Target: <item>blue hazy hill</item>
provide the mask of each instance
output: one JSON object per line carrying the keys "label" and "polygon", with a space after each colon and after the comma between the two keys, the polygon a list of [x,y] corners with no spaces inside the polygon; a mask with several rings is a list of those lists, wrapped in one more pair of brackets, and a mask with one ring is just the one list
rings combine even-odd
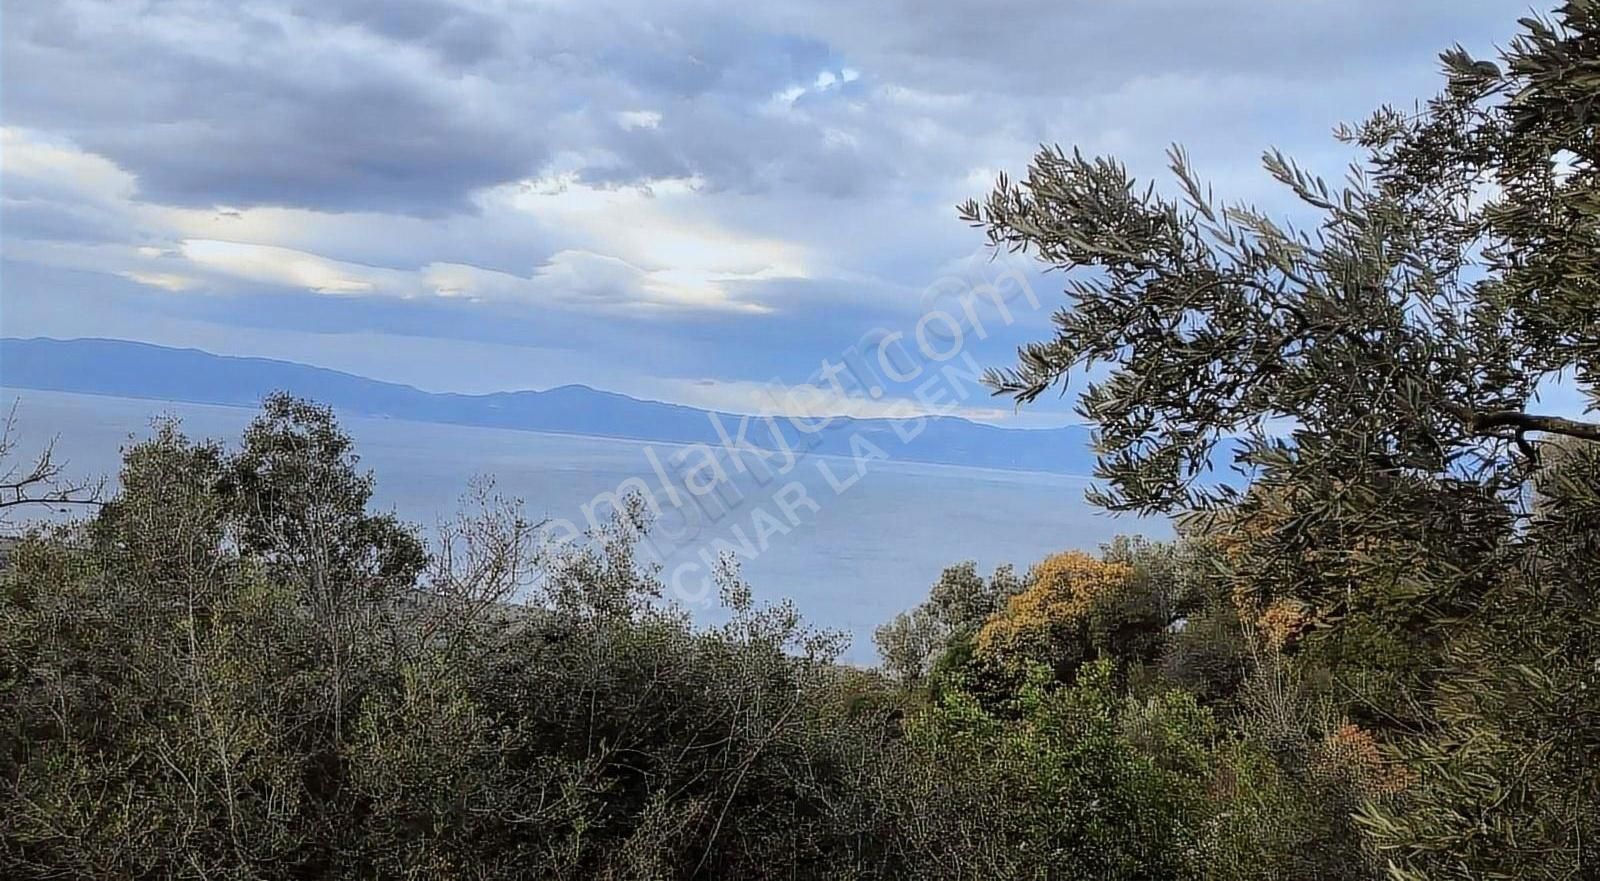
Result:
{"label": "blue hazy hill", "polygon": [[346,414],[461,425],[681,443],[720,443],[718,423],[734,435],[743,421],[746,441],[755,446],[773,448],[778,442],[771,432],[775,423],[792,449],[806,443],[817,454],[852,455],[851,437],[866,437],[896,460],[1088,475],[1094,464],[1086,429],[1006,429],[952,417],[930,417],[915,425],[883,419],[835,418],[823,432],[808,436],[783,417],[771,422],[632,397],[578,385],[478,395],[428,392],[409,386],[293,362],[230,356],[113,339],[0,339],[0,386],[204,404],[255,406],[266,395],[278,389],[325,403]]}

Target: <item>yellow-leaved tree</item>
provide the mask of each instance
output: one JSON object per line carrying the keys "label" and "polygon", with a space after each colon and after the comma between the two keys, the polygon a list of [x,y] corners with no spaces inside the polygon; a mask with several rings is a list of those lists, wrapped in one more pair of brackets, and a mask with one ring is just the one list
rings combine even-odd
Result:
{"label": "yellow-leaved tree", "polygon": [[1134,567],[1124,562],[1108,562],[1077,550],[1049,556],[1030,570],[1026,588],[989,619],[977,634],[977,657],[1009,667],[1031,662],[1046,664],[1060,673],[1069,673],[1096,654],[1096,619],[1111,609],[1133,581]]}

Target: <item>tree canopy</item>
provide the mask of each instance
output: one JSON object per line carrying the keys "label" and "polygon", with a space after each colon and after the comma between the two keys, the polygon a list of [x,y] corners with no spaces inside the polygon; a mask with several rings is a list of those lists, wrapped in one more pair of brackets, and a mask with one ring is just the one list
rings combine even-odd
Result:
{"label": "tree canopy", "polygon": [[[1600,826],[1600,653],[1594,640],[1600,590],[1589,564],[1600,496],[1600,420],[1546,409],[1540,398],[1560,384],[1600,410],[1600,204],[1600,3],[1573,0],[1547,18],[1526,18],[1497,61],[1476,59],[1459,47],[1444,52],[1445,92],[1412,113],[1386,108],[1337,135],[1363,155],[1334,186],[1274,150],[1263,165],[1292,198],[1284,218],[1215,197],[1179,147],[1170,151],[1174,195],[1135,181],[1118,161],[1050,148],[1040,152],[1021,179],[1002,178],[988,197],[960,209],[996,247],[1028,252],[1067,278],[1053,337],[1022,348],[1017,365],[988,375],[994,390],[1026,404],[1053,388],[1079,385],[1078,411],[1095,426],[1100,484],[1090,498],[1112,509],[1170,513],[1210,547],[1233,608],[1213,602],[1198,621],[1238,620],[1297,682],[1324,683],[1332,706],[1384,735],[1385,750],[1406,769],[1387,796],[1355,801],[1367,841],[1393,878],[1574,877],[1593,871],[1592,841]],[[1350,735],[1342,741],[1364,755],[1366,740]]]}
{"label": "tree canopy", "polygon": [[1529,18],[1499,63],[1474,59],[1458,47],[1442,55],[1449,81],[1445,92],[1414,114],[1386,108],[1339,136],[1368,154],[1334,187],[1276,151],[1265,154],[1264,167],[1299,205],[1293,225],[1247,205],[1224,203],[1204,184],[1180,147],[1171,151],[1175,196],[1138,183],[1117,160],[1043,149],[1020,179],[1002,178],[986,199],[965,204],[960,212],[998,247],[1029,252],[1070,279],[1053,338],[1025,347],[1015,368],[990,373],[994,388],[1027,403],[1060,383],[1087,375],[1078,410],[1097,426],[1107,505],[1151,511],[1230,501],[1233,497],[1198,483],[1220,442],[1238,438],[1237,460],[1246,467],[1313,469],[1349,480],[1376,473],[1479,474],[1497,489],[1518,477],[1508,447],[1534,456],[1533,435],[1600,439],[1600,424],[1538,412],[1537,393],[1558,376],[1576,383],[1593,399],[1600,372],[1600,221],[1596,220],[1600,186],[1593,117],[1600,18],[1592,1],[1563,5],[1552,22]]}

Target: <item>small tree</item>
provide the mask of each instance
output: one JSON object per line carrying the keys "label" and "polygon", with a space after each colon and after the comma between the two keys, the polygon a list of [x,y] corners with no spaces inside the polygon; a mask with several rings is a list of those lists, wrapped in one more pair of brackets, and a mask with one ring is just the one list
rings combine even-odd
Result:
{"label": "small tree", "polygon": [[945,569],[930,590],[929,599],[912,610],[901,613],[875,631],[874,640],[887,670],[905,682],[914,683],[922,680],[954,645],[971,640],[986,620],[1001,608],[1008,599],[1022,590],[1022,584],[1009,565],[998,568],[987,581],[977,572],[975,563],[967,561]]}

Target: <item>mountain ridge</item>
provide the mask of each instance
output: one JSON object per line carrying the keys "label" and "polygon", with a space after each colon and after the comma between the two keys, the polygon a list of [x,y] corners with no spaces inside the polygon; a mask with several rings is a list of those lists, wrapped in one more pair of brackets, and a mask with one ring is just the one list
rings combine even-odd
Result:
{"label": "mountain ridge", "polygon": [[644,441],[718,444],[742,424],[753,447],[803,446],[820,454],[854,455],[849,438],[862,437],[893,444],[894,458],[929,463],[1087,475],[1093,464],[1086,428],[1026,429],[991,426],[954,416],[933,416],[909,420],[839,416],[821,433],[802,432],[790,418],[746,415],[649,400],[579,384],[478,394],[424,391],[413,386],[282,359],[214,354],[203,350],[105,338],[53,339],[0,337],[0,387],[82,393],[199,404],[256,406],[266,394],[280,389],[330,405],[339,413],[480,427],[590,435]]}

